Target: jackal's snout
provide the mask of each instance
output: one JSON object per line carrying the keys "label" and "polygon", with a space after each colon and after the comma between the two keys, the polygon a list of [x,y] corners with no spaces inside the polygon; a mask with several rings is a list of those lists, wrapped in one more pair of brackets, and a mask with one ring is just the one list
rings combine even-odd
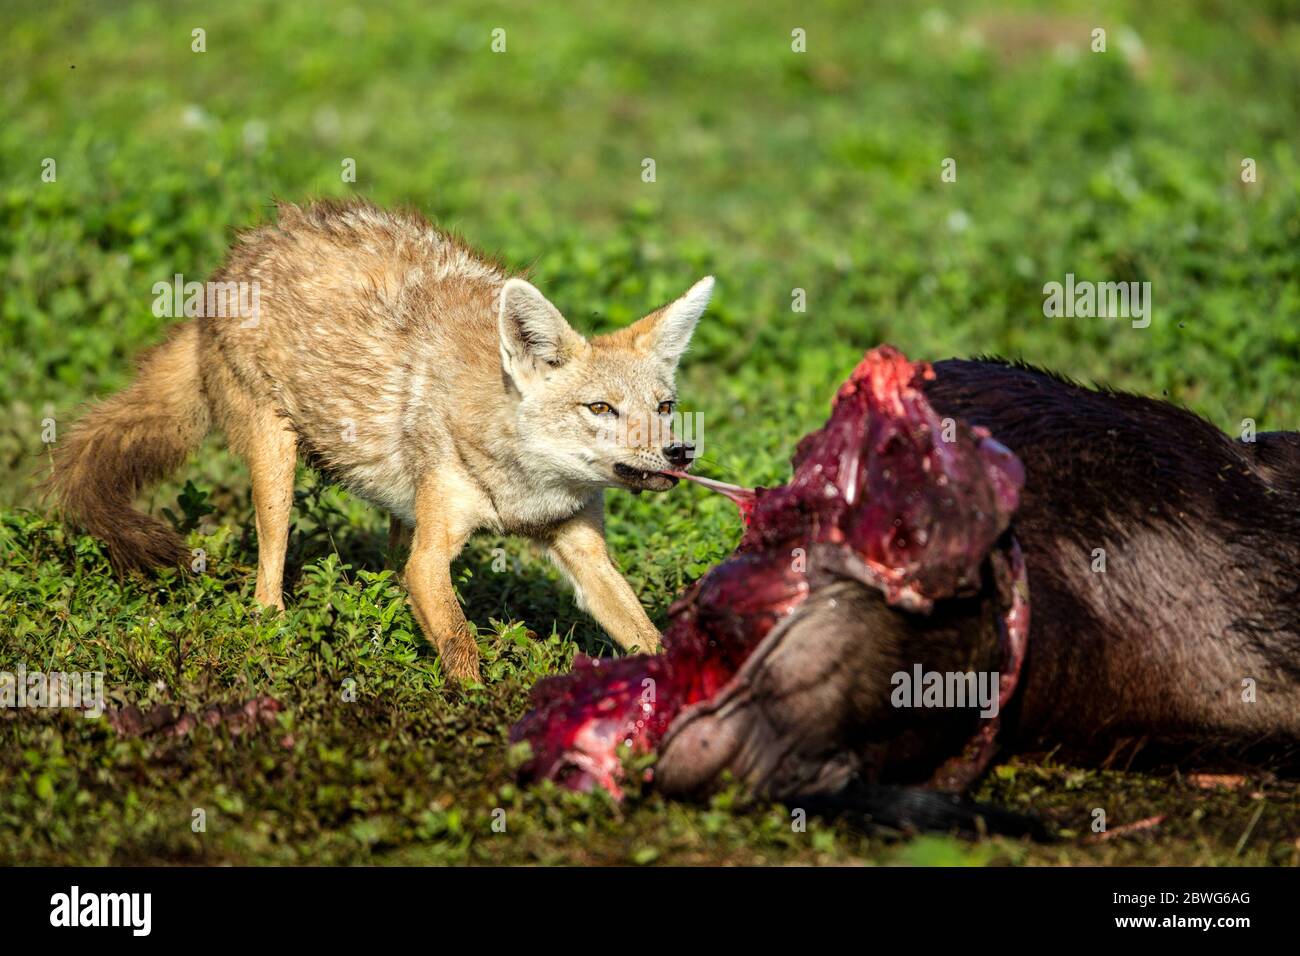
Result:
{"label": "jackal's snout", "polygon": [[665,459],[675,468],[689,468],[695,457],[695,443],[679,442],[674,441],[665,446],[662,450]]}

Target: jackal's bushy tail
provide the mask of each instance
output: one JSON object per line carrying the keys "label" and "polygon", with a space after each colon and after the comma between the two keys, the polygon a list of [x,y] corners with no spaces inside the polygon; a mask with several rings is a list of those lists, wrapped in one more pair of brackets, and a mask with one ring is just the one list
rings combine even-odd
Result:
{"label": "jackal's bushy tail", "polygon": [[181,465],[210,429],[210,412],[200,382],[198,325],[192,322],[175,328],[167,341],[142,355],[135,381],[123,391],[90,408],[54,448],[54,471],[49,483],[66,520],[79,525],[107,544],[112,562],[120,572],[179,563],[187,554],[183,539],[163,521],[133,509],[133,498],[145,487],[165,477]]}

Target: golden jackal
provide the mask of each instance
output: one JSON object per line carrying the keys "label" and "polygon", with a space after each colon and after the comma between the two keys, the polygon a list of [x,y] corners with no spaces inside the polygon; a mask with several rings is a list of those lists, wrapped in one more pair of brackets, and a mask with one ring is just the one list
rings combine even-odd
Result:
{"label": "golden jackal", "polygon": [[141,488],[178,468],[214,425],[250,466],[259,551],[256,600],[282,609],[282,582],[296,459],[300,454],[355,492],[391,512],[393,541],[413,531],[405,578],[415,615],[453,677],[478,678],[478,654],[453,590],[449,566],[470,535],[480,529],[540,539],[576,588],[580,602],[622,647],[656,651],[660,635],[607,554],[603,531],[602,488],[666,490],[677,480],[664,472],[689,466],[694,449],[673,437],[674,371],[713,290],[711,276],[695,284],[684,296],[615,333],[584,340],[538,290],[413,213],[391,213],[362,202],[324,202],[304,208],[281,204],[278,222],[243,233],[210,283],[256,290],[256,315],[199,315],[143,356],[135,383],[90,410],[56,449],[52,486],[66,516],[103,540],[121,571],[175,563],[187,557],[182,539],[162,521],[133,510],[132,501]]}

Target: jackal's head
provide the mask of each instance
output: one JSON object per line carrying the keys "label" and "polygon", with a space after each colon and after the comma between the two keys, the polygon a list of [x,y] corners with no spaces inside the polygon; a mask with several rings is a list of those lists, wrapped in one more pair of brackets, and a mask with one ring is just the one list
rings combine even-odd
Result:
{"label": "jackal's head", "polygon": [[501,291],[499,309],[500,350],[505,378],[517,396],[518,427],[529,469],[568,480],[659,491],[672,487],[678,479],[667,473],[689,468],[697,452],[696,443],[678,427],[674,371],[710,298],[715,280],[706,276],[675,301],[616,332],[584,340],[536,288],[518,277],[507,281]]}

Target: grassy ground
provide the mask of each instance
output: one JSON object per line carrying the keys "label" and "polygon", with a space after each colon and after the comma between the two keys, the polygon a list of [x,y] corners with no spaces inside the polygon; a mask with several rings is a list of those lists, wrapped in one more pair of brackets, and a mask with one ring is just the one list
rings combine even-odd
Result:
{"label": "grassy ground", "polygon": [[[485,687],[447,687],[383,563],[383,514],[301,474],[287,614],[259,619],[251,608],[256,551],[246,475],[215,441],[146,503],[190,518],[192,543],[207,553],[207,572],[118,583],[93,540],[69,535],[41,510],[33,488],[48,466],[45,419],[65,428],[79,403],[125,383],[134,353],[161,336],[150,289],[176,273],[200,279],[218,263],[232,229],[266,218],[271,199],[362,194],[381,202],[408,201],[533,274],[575,323],[591,331],[620,325],[713,271],[721,284],[680,380],[686,409],[704,412],[707,473],[750,483],[781,482],[796,438],[823,420],[830,395],[867,346],[889,340],[917,358],[997,351],[1186,404],[1233,432],[1249,417],[1262,429],[1300,427],[1300,283],[1294,265],[1300,238],[1300,31],[1290,3],[874,5],[416,3],[380,10],[345,4],[24,4],[5,8],[0,165],[0,669],[103,670],[112,704],[193,709],[270,693],[286,705],[276,728],[237,736],[207,726],[182,739],[118,738],[105,722],[32,711],[0,711],[0,862],[512,862],[1297,863],[1300,790],[1262,777],[1231,791],[1203,790],[1182,779],[1083,771],[1046,760],[1007,765],[982,786],[981,797],[1040,810],[1068,833],[1062,844],[870,837],[821,820],[796,833],[785,807],[743,807],[731,793],[699,808],[639,795],[625,803],[512,785],[505,735],[537,677],[565,670],[574,650],[613,652],[522,541],[481,539],[458,562],[455,575],[485,658]],[[659,622],[676,592],[732,548],[740,530],[726,503],[682,487],[665,496],[608,495],[612,549]],[[1065,276],[1152,282],[1155,320],[1144,330],[1116,320],[1043,318],[1041,286]],[[1096,843],[1084,842],[1095,807],[1115,826],[1165,813],[1162,825]],[[791,52],[792,29],[807,30],[807,53]],[[1092,28],[1107,29],[1106,52],[1090,50]],[[940,180],[943,159],[956,159],[957,182]],[[491,52],[493,29],[505,29],[506,53]],[[206,53],[191,51],[193,29],[206,30]],[[806,290],[807,311],[791,311],[793,289]],[[344,160],[356,160],[356,183],[340,180]],[[1255,160],[1256,182],[1241,181],[1244,158]]]}

